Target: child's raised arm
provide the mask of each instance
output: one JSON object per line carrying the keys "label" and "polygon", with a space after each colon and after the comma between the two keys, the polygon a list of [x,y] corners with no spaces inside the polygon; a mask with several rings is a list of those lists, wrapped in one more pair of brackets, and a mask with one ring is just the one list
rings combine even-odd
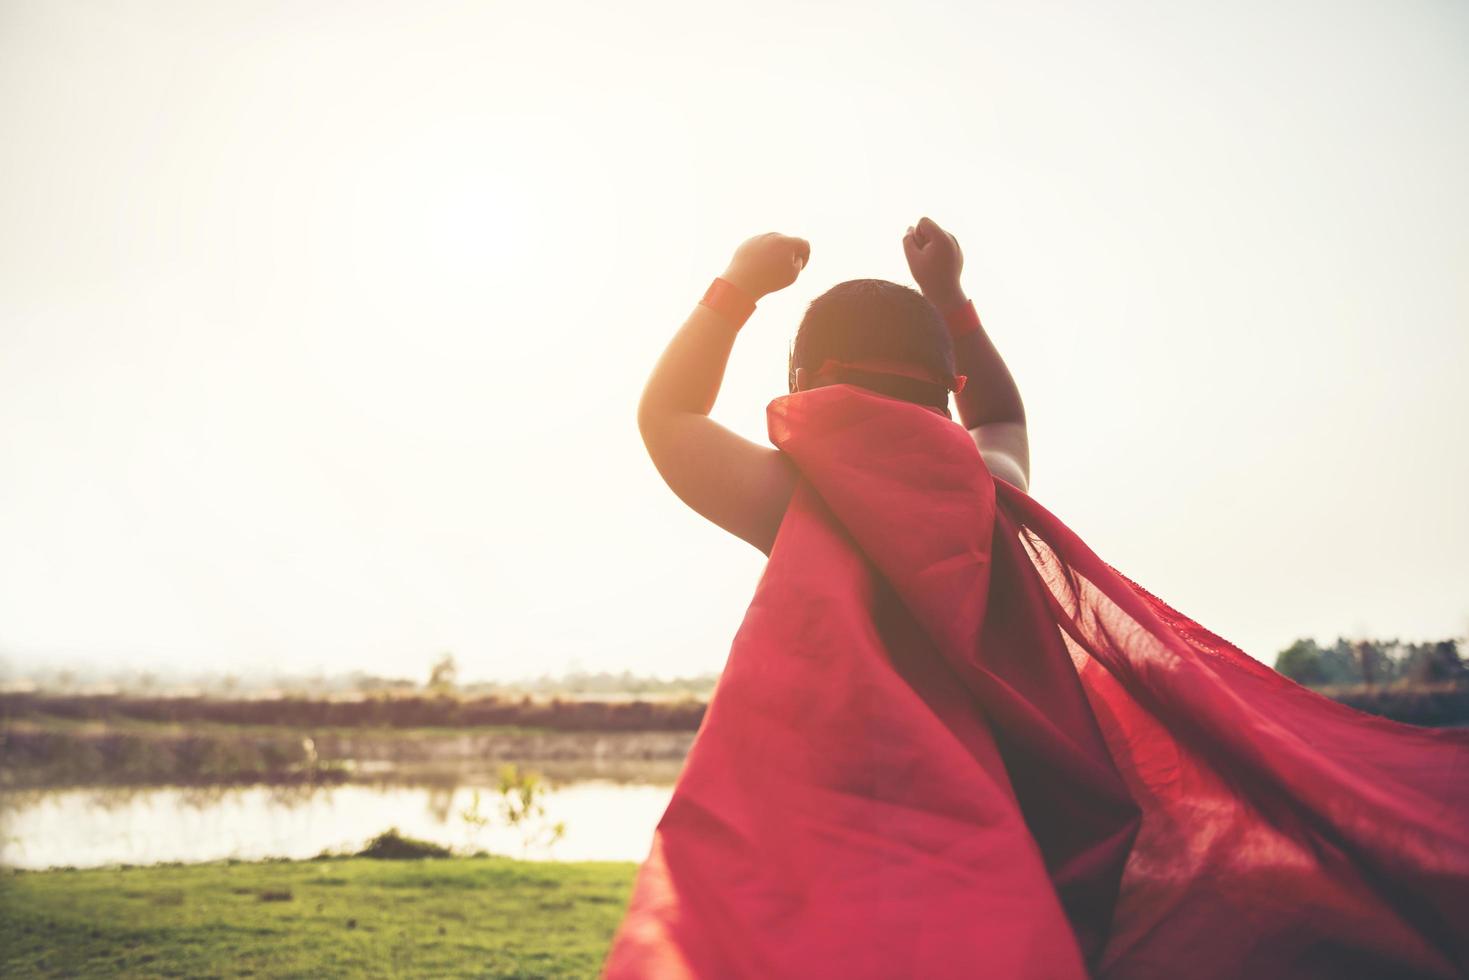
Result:
{"label": "child's raised arm", "polygon": [[638,408],[638,424],[647,450],[664,481],[693,510],[768,554],[796,482],[795,470],[779,451],[747,440],[708,417],[717,396],[731,349],[743,321],[758,299],[793,283],[809,257],[809,244],[802,239],[767,232],[740,245],[716,288],[726,291],[723,302],[711,300],[718,309],[700,302],[667,346],[646,385]]}
{"label": "child's raised arm", "polygon": [[948,324],[955,348],[957,373],[966,375],[969,381],[956,398],[960,419],[974,438],[990,472],[1029,492],[1030,462],[1025,411],[1016,383],[982,325],[959,280],[964,260],[956,238],[925,216],[903,236],[903,246],[911,271],[925,297],[936,306]]}

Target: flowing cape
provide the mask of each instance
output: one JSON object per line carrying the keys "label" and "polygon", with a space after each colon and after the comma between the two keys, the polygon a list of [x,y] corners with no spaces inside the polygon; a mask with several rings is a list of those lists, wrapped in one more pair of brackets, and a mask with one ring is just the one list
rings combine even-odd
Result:
{"label": "flowing cape", "polygon": [[1396,724],[1337,704],[1288,680],[1158,600],[1097,557],[1075,533],[1025,493],[989,473],[965,429],[925,408],[845,384],[779,397],[768,406],[769,436],[802,476],[602,968],[605,978],[1072,978],[1462,977],[1469,973],[1469,733]]}

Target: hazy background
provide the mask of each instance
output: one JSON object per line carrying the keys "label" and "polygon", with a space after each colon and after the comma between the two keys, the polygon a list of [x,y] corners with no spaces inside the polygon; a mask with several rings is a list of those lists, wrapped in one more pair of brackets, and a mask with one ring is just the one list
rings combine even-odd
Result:
{"label": "hazy background", "polygon": [[966,252],[966,284],[1021,386],[1032,423],[1033,494],[1122,572],[1263,660],[1298,636],[1446,637],[1469,628],[1465,364],[1469,356],[1469,7],[1451,2],[1085,4],[283,3],[6,1],[0,5],[0,655],[14,664],[73,659],[96,665],[421,673],[438,652],[453,650],[464,678],[519,677],[568,667],[684,675],[719,668],[765,559],[685,509],[659,480],[636,435],[635,400],[656,356],[741,239],[769,229],[810,238],[813,258],[797,285],[764,301],[738,343],[715,417],[763,441],[765,404],[784,390],[786,347],[804,304],[836,281],[868,275],[909,282],[898,238],[923,213],[955,230]]}

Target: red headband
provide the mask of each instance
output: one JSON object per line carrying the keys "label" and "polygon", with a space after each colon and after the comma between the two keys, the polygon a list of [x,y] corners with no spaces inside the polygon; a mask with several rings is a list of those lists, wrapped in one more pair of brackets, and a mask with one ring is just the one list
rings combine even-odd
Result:
{"label": "red headband", "polygon": [[942,386],[957,394],[962,391],[967,381],[966,375],[955,375],[950,379],[945,380],[921,368],[905,362],[883,359],[868,359],[851,361],[828,358],[817,368],[815,375],[820,376],[839,369],[847,369],[872,373],[895,375]]}

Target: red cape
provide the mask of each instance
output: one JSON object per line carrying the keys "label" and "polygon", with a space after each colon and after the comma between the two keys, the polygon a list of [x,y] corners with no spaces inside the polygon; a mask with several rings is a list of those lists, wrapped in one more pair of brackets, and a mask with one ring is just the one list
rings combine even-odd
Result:
{"label": "red cape", "polygon": [[1111,568],[1030,496],[990,474],[964,428],[929,410],[846,384],[776,398],[767,409],[771,438],[803,475],[603,966],[605,978],[1160,977],[1462,977],[1469,973],[1469,733],[1407,726],[1354,711],[1298,686],[1183,616]]}

